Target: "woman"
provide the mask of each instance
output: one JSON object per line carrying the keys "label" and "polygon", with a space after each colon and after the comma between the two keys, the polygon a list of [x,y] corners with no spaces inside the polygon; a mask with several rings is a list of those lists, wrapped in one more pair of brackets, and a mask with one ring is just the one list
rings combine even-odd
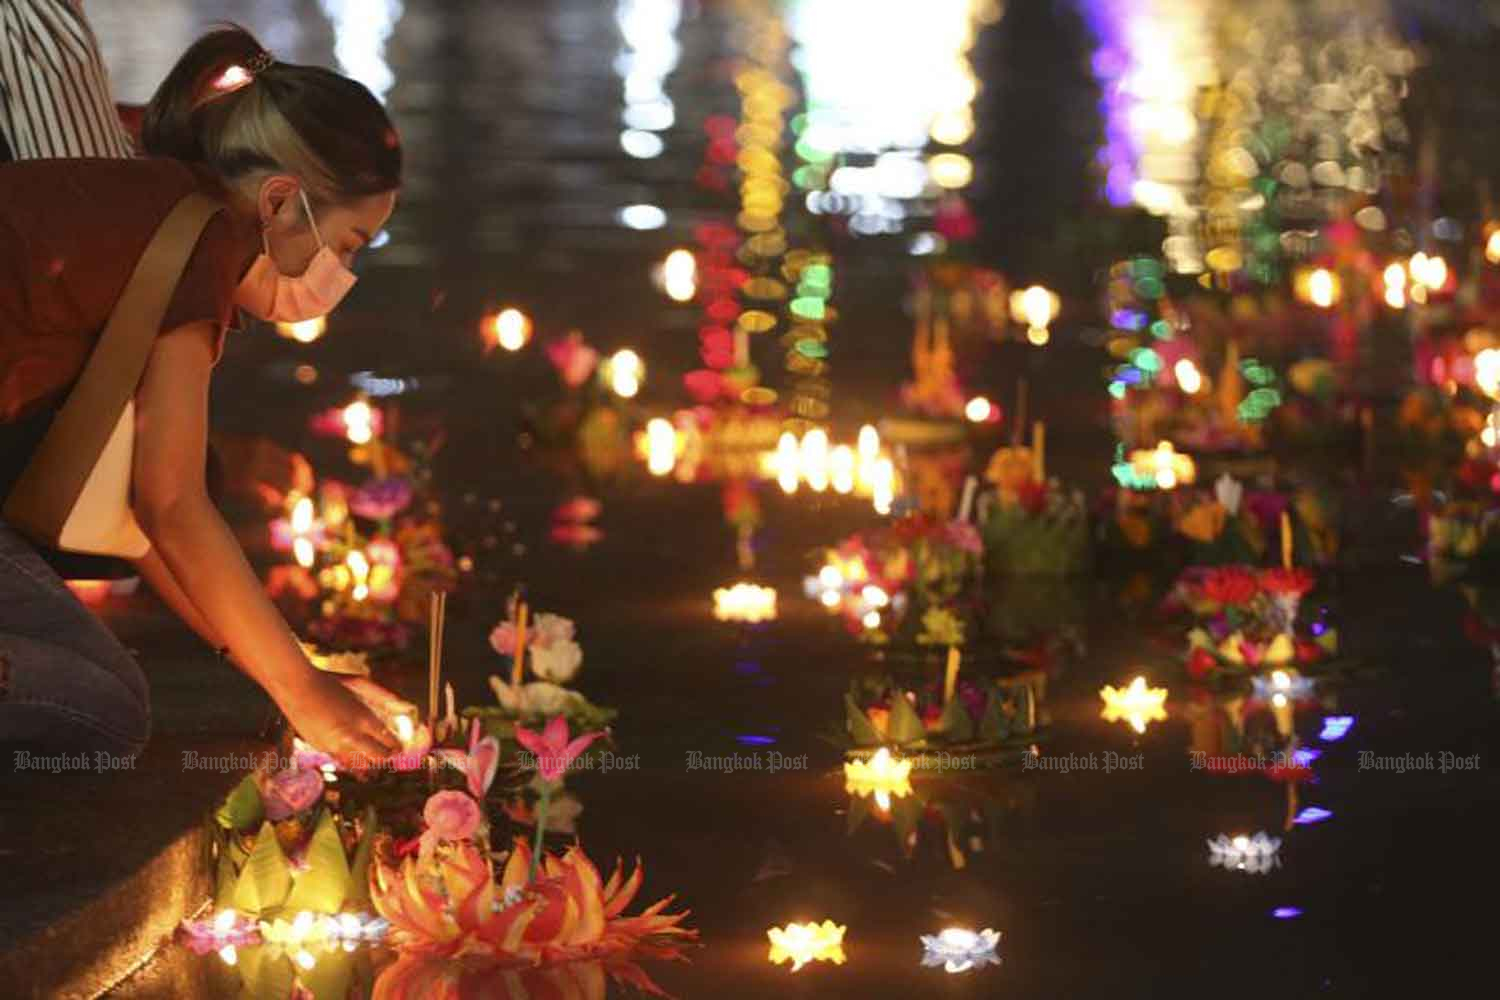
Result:
{"label": "woman", "polygon": [[[208,497],[203,482],[209,379],[235,306],[268,320],[299,320],[328,312],[355,282],[347,266],[391,215],[400,181],[401,148],[383,108],[362,85],[321,68],[278,63],[243,29],[227,26],[201,38],[174,67],[147,107],[141,140],[149,159],[34,161],[0,167],[0,496],[7,493],[85,362],[109,313],[157,226],[183,195],[204,191],[226,206],[203,231],[176,288],[137,391],[131,507],[153,546],[136,567],[183,620],[260,684],[310,743],[346,757],[378,758],[397,748],[395,736],[347,687],[310,664]],[[143,748],[150,729],[145,678],[122,645],[69,593],[28,542],[0,521],[0,743],[132,754]]]}

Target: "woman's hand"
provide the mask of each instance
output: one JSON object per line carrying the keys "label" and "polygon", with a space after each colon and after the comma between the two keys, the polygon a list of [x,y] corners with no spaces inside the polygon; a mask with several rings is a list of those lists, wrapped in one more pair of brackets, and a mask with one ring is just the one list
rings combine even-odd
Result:
{"label": "woman's hand", "polygon": [[337,677],[308,666],[308,676],[281,701],[280,706],[294,730],[311,745],[333,755],[344,765],[358,771],[374,765],[401,749],[399,739],[374,712]]}

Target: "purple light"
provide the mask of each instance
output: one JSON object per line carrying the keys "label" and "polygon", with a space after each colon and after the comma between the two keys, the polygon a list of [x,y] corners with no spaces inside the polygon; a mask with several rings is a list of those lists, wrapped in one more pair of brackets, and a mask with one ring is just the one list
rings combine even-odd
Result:
{"label": "purple light", "polygon": [[1293,820],[1294,824],[1303,825],[1308,825],[1324,821],[1332,817],[1331,811],[1314,806],[1303,808]]}
{"label": "purple light", "polygon": [[1311,627],[1311,631],[1314,636],[1320,636],[1324,634],[1326,630],[1326,626],[1322,621],[1312,623]]}
{"label": "purple light", "polygon": [[1271,914],[1275,919],[1293,919],[1302,915],[1303,911],[1300,908],[1287,906],[1274,908]]}
{"label": "purple light", "polygon": [[1322,755],[1322,751],[1315,748],[1298,748],[1293,751],[1293,760],[1299,766],[1309,766]]}
{"label": "purple light", "polygon": [[736,735],[736,741],[741,744],[758,746],[775,744],[776,740],[773,737],[750,734]]}
{"label": "purple light", "polygon": [[1319,739],[1325,742],[1334,742],[1343,738],[1355,722],[1354,716],[1328,716],[1323,719],[1323,726]]}
{"label": "purple light", "polygon": [[758,662],[752,661],[739,661],[734,664],[734,672],[743,675],[754,675],[761,673],[761,668]]}

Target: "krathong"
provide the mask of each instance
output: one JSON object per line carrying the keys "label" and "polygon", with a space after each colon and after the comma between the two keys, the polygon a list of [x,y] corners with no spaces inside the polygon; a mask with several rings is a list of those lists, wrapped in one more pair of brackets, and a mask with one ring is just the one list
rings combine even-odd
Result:
{"label": "krathong", "polygon": [[767,932],[770,945],[768,960],[773,964],[792,963],[791,971],[796,972],[810,962],[829,962],[842,965],[845,961],[843,942],[847,927],[825,920],[821,923],[790,923],[782,927],[770,927]]}
{"label": "krathong", "polygon": [[1031,677],[982,678],[975,676],[957,677],[952,697],[947,697],[942,677],[925,678],[908,686],[889,674],[872,674],[855,678],[845,696],[845,718],[843,735],[850,758],[860,759],[898,748],[919,755],[905,764],[923,769],[928,762],[923,750],[938,749],[985,758],[1021,750],[1023,742],[1032,738],[1037,731],[1037,696]]}
{"label": "krathong", "polygon": [[714,591],[714,617],[718,620],[754,624],[774,620],[777,616],[777,594],[774,588],[743,582],[739,582],[727,588],[719,588]]}
{"label": "krathong", "polygon": [[659,900],[634,917],[623,915],[641,887],[644,875],[639,863],[627,878],[618,865],[606,883],[581,848],[572,847],[560,857],[550,853],[539,859],[539,878],[527,879],[534,857],[526,842],[517,839],[498,878],[488,855],[468,841],[449,845],[425,859],[409,856],[398,861],[378,851],[372,871],[371,896],[377,911],[391,923],[391,941],[402,951],[432,956],[483,955],[533,963],[628,955],[633,949],[675,939],[694,939],[697,932],[681,925],[688,912],[666,913],[672,897]]}
{"label": "krathong", "polygon": [[942,966],[947,973],[956,974],[1001,963],[996,951],[1001,934],[991,928],[976,932],[967,928],[949,927],[934,935],[922,935],[920,939],[924,949],[922,963],[924,967]]}
{"label": "krathong", "polygon": [[1100,697],[1105,702],[1100,716],[1105,722],[1125,721],[1136,733],[1143,734],[1150,722],[1167,720],[1165,703],[1168,693],[1166,688],[1149,688],[1145,676],[1138,676],[1126,687],[1120,689],[1106,684],[1100,691]]}
{"label": "krathong", "polygon": [[1294,673],[1293,668],[1328,670],[1338,651],[1338,631],[1320,617],[1305,621],[1301,613],[1304,597],[1315,587],[1317,579],[1307,569],[1259,569],[1251,566],[1229,565],[1210,569],[1191,570],[1183,574],[1175,588],[1175,598],[1199,620],[1188,632],[1187,671],[1195,680],[1211,680],[1221,676],[1240,676],[1273,669]]}
{"label": "krathong", "polygon": [[1278,851],[1282,841],[1263,832],[1258,832],[1252,836],[1242,834],[1231,837],[1222,834],[1206,842],[1210,852],[1210,864],[1251,874],[1266,874],[1279,864]]}

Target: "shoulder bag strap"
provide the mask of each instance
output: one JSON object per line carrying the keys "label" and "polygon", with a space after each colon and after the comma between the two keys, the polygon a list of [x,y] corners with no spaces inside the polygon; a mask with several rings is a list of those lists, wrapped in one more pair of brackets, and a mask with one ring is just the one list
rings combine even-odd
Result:
{"label": "shoulder bag strap", "polygon": [[7,506],[29,493],[26,505],[32,510],[56,510],[60,523],[75,503],[128,402],[135,393],[178,282],[206,224],[224,206],[200,192],[184,196],[161,223],[138,262],[80,376],[7,500]]}

